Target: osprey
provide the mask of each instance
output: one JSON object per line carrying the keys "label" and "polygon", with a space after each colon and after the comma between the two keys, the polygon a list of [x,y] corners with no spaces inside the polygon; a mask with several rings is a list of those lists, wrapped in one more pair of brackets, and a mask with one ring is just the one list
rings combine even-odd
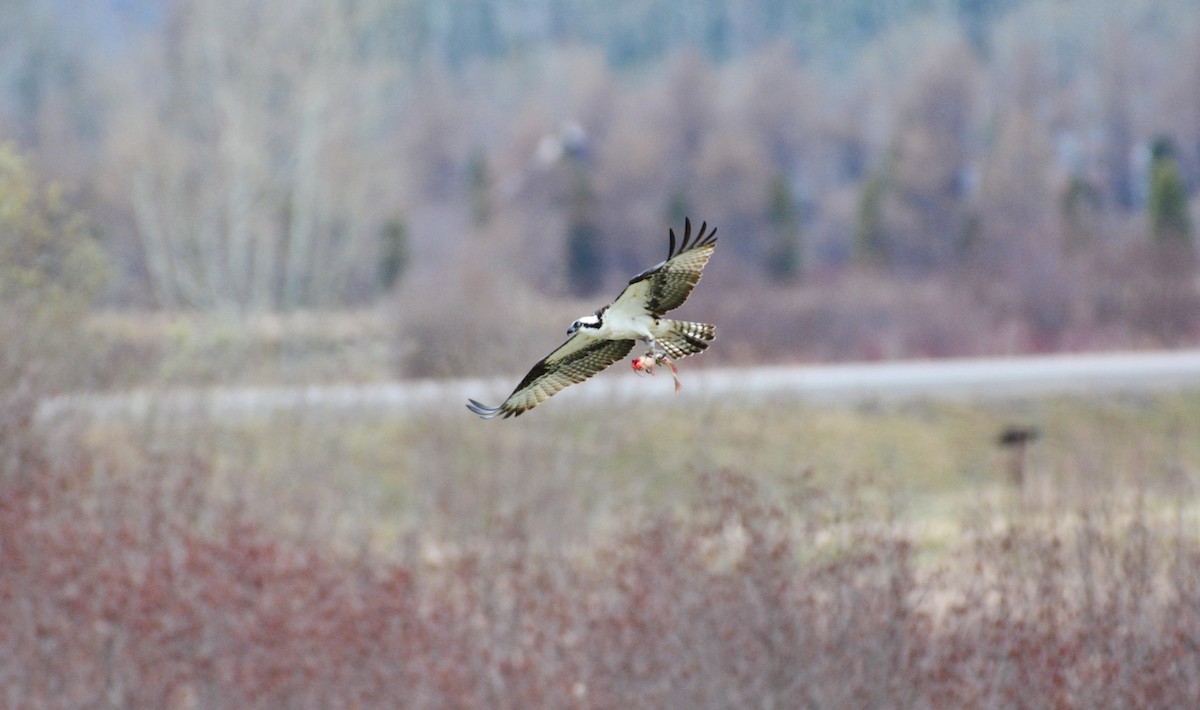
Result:
{"label": "osprey", "polygon": [[715,325],[666,319],[663,314],[681,305],[701,278],[701,273],[716,247],[715,228],[706,234],[706,221],[693,240],[690,220],[685,219],[684,236],[678,247],[673,229],[669,230],[670,244],[667,259],[633,278],[612,303],[574,322],[568,330],[569,339],[534,366],[509,396],[499,406],[489,407],[469,398],[467,408],[483,418],[519,416],[568,386],[586,380],[627,355],[638,340],[649,345],[647,353],[632,362],[635,372],[653,374],[654,365],[666,365],[677,372],[671,360],[702,352],[715,336]]}

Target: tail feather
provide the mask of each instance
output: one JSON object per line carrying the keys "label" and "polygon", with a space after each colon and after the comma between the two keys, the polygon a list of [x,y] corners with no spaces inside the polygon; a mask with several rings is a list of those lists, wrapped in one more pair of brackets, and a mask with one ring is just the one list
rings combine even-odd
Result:
{"label": "tail feather", "polygon": [[715,326],[711,324],[671,320],[666,320],[661,323],[666,329],[666,334],[657,338],[658,345],[672,358],[676,359],[702,352],[708,347],[708,341],[715,339]]}

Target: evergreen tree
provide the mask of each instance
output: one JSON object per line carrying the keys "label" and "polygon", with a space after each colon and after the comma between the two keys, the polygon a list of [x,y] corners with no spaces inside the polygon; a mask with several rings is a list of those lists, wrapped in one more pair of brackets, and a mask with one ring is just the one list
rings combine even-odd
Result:
{"label": "evergreen tree", "polygon": [[1187,192],[1173,148],[1168,139],[1158,139],[1152,148],[1148,213],[1150,237],[1152,244],[1151,260],[1153,279],[1146,284],[1141,294],[1143,312],[1137,320],[1165,345],[1173,345],[1179,342],[1180,337],[1193,329],[1200,304],[1194,287],[1197,259],[1193,244]]}
{"label": "evergreen tree", "polygon": [[492,176],[486,153],[480,149],[475,149],[469,159],[467,169],[467,182],[472,220],[476,226],[484,226],[489,222],[491,215],[491,198]]}
{"label": "evergreen tree", "polygon": [[571,166],[572,181],[568,203],[567,238],[567,272],[569,289],[574,295],[585,296],[594,293],[601,285],[603,274],[603,265],[598,242],[599,232],[595,218],[595,198],[589,175],[584,167],[573,162]]}
{"label": "evergreen tree", "polygon": [[1156,244],[1180,243],[1190,245],[1192,238],[1192,227],[1189,209],[1187,190],[1172,148],[1165,138],[1155,142],[1150,175],[1151,182],[1148,207],[1151,239]]}
{"label": "evergreen tree", "polygon": [[397,216],[388,220],[380,232],[380,253],[378,265],[378,285],[381,291],[386,291],[392,288],[406,269],[409,262],[409,241],[407,225],[401,216]]}
{"label": "evergreen tree", "polygon": [[885,171],[876,171],[864,181],[859,201],[857,219],[854,238],[854,260],[859,263],[879,264],[885,260],[887,255],[887,240],[884,222],[883,209],[888,190],[888,180]]}
{"label": "evergreen tree", "polygon": [[789,181],[785,175],[779,174],[771,181],[767,207],[767,215],[771,233],[765,266],[767,274],[776,281],[792,281],[800,275],[803,265],[802,245],[800,236],[799,211]]}
{"label": "evergreen tree", "polygon": [[1064,239],[1068,250],[1084,246],[1094,241],[1094,233],[1097,221],[1097,215],[1101,207],[1101,197],[1098,189],[1084,178],[1072,175],[1061,198],[1060,207],[1063,219]]}

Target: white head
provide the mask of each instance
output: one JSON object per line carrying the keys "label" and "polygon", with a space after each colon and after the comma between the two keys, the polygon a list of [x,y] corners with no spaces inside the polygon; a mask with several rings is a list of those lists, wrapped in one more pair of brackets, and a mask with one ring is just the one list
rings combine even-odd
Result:
{"label": "white head", "polygon": [[571,335],[581,328],[599,328],[601,324],[601,318],[597,315],[588,315],[576,320],[568,330],[568,335]]}

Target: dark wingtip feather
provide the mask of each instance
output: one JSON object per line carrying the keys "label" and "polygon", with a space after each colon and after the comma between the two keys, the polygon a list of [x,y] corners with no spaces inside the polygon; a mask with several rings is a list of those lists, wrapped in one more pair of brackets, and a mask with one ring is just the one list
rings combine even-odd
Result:
{"label": "dark wingtip feather", "polygon": [[494,407],[490,407],[472,399],[468,399],[467,409],[485,419],[493,419],[500,410],[500,406]]}
{"label": "dark wingtip feather", "polygon": [[717,227],[713,227],[711,231],[707,231],[707,221],[702,222],[698,231],[693,234],[689,216],[685,218],[685,223],[682,240],[678,240],[673,228],[669,228],[669,241],[668,259],[689,250],[715,243],[716,239]]}
{"label": "dark wingtip feather", "polygon": [[673,229],[669,229],[670,245],[668,259],[684,252],[715,242],[716,227],[707,233],[707,221],[702,222],[698,231],[693,234],[689,216],[685,218],[685,227],[682,241],[677,242]]}

